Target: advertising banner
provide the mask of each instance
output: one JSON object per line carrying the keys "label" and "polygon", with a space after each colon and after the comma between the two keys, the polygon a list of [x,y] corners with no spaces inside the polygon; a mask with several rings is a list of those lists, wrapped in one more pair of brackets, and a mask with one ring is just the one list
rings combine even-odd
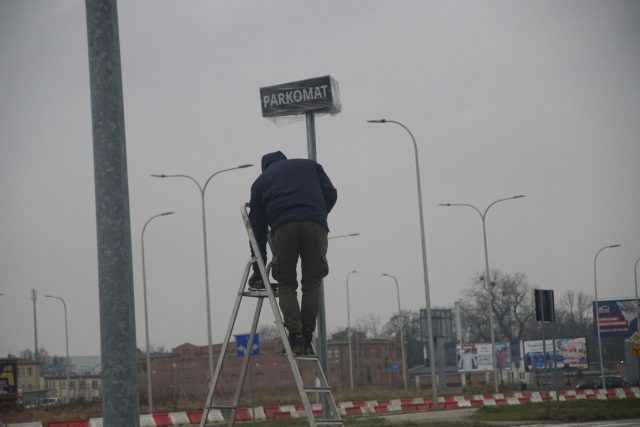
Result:
{"label": "advertising banner", "polygon": [[[588,364],[586,342],[586,338],[582,337],[576,338],[560,338],[555,340],[556,344],[556,352],[553,351],[553,340],[549,339],[545,340],[546,354],[546,358],[552,362],[555,360],[557,367],[562,368],[567,367],[577,369],[588,369]],[[525,368],[527,371],[534,370],[540,370],[544,368],[544,357],[542,340],[534,340],[530,341],[524,341],[524,354]]]}
{"label": "advertising banner", "polygon": [[505,342],[496,342],[496,369],[505,369],[510,368],[511,361],[510,358],[510,349],[509,343]]}
{"label": "advertising banner", "polygon": [[[636,307],[636,303],[635,299],[618,300],[598,301],[598,317],[601,335],[604,337],[611,337],[615,336],[628,338],[637,330],[638,318],[638,314],[640,307]],[[595,326],[596,312],[595,301],[593,301],[594,326]]]}
{"label": "advertising banner", "polygon": [[[493,369],[491,343],[468,343],[457,346],[458,360],[458,371],[462,372],[489,371]],[[509,344],[505,342],[496,343],[497,365],[497,369],[504,369],[510,366]]]}

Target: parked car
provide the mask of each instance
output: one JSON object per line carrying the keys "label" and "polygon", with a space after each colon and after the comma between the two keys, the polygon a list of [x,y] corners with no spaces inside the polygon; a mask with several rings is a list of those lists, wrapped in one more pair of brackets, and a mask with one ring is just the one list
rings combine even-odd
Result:
{"label": "parked car", "polygon": [[[629,383],[623,378],[619,376],[605,376],[605,388],[622,388],[629,387]],[[576,386],[576,390],[594,389],[601,389],[602,381],[601,377],[595,377],[583,383]]]}

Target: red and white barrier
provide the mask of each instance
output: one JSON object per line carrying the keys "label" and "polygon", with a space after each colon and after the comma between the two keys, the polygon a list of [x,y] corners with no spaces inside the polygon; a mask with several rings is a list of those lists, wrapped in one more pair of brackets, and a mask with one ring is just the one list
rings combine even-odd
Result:
{"label": "red and white barrier", "polygon": [[[444,409],[470,408],[474,407],[516,405],[531,403],[540,403],[553,400],[561,401],[590,400],[640,399],[640,387],[599,390],[573,390],[542,392],[526,392],[502,393],[466,396],[440,396],[438,400],[440,407]],[[430,410],[432,405],[431,398],[417,397],[410,399],[375,400],[338,402],[337,407],[342,416],[378,414],[403,411],[421,411]],[[253,408],[239,408],[236,412],[236,421],[289,419],[306,416],[303,405],[260,406]],[[199,423],[203,411],[189,411],[140,415],[140,427],[186,426]],[[51,421],[45,426],[40,422],[12,423],[6,427],[103,427],[102,418],[92,418],[88,420]],[[226,420],[220,410],[209,410],[208,423],[222,423]],[[314,417],[320,416],[322,412],[321,404],[312,404]]]}

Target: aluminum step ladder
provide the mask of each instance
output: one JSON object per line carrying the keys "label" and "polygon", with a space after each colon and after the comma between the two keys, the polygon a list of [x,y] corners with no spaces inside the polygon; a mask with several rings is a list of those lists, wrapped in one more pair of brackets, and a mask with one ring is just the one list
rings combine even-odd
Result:
{"label": "aluminum step ladder", "polygon": [[[271,264],[265,266],[254,234],[249,221],[248,212],[248,203],[241,207],[241,215],[255,256],[246,264],[226,333],[218,359],[199,426],[205,427],[211,410],[229,411],[228,420],[229,427],[234,424],[251,355],[257,328],[264,300],[268,299],[284,346],[286,355],[305,411],[309,426],[344,426],[329,385],[317,355],[296,356],[292,351],[283,322],[279,307],[268,277]],[[215,403],[215,394],[223,367],[227,350],[242,300],[244,297],[255,298],[257,302],[247,346],[243,359],[234,396],[231,404],[223,405]],[[257,263],[266,290],[254,291],[248,289],[248,280],[253,263]],[[313,385],[304,385],[300,371],[299,362],[303,362],[307,365],[312,364],[317,377],[317,383]],[[323,406],[322,411],[322,417],[314,417],[312,406],[309,399],[308,393],[318,393]]]}

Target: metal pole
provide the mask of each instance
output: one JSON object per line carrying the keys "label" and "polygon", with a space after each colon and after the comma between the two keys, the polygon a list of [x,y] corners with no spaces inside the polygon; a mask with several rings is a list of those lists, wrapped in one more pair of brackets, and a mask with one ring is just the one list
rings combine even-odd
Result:
{"label": "metal pole", "polygon": [[57,299],[61,301],[63,305],[64,310],[65,332],[66,354],[67,363],[66,367],[67,397],[67,401],[68,401],[70,386],[70,368],[69,345],[68,332],[67,313],[67,309],[65,301],[63,298],[51,295],[44,295],[47,297]]}
{"label": "metal pole", "polygon": [[37,297],[37,293],[35,289],[32,289],[31,294],[31,298],[33,302],[33,306],[34,328],[34,337],[35,341],[34,345],[35,345],[34,357],[36,362],[38,362],[39,356],[38,349],[37,328],[36,304]]}
{"label": "metal pole", "polygon": [[133,426],[139,424],[137,369],[137,355],[135,331],[135,312],[133,292],[133,275],[125,135],[121,69],[120,62],[119,37],[116,0],[85,0],[86,8],[92,115],[97,233],[103,398],[103,423],[104,427]]}
{"label": "metal pole", "polygon": [[353,366],[352,359],[353,361],[352,352],[352,344],[350,322],[350,309],[349,276],[353,273],[357,273],[357,270],[353,270],[347,273],[346,281],[347,303],[347,325],[348,345],[349,363],[350,385],[350,390],[353,391],[354,387]]}
{"label": "metal pole", "polygon": [[[319,303],[317,321],[317,331],[318,353],[320,365],[328,383],[330,379],[330,372],[328,368],[328,355],[326,325],[326,316],[324,292],[324,281],[321,280],[319,291]],[[306,130],[307,136],[308,158],[317,162],[315,123],[315,116],[313,112],[306,112]],[[330,416],[329,409],[329,401],[327,396],[323,392],[322,396],[323,416],[327,417]]]}
{"label": "metal pole", "polygon": [[595,301],[595,320],[597,332],[598,344],[599,355],[600,361],[601,381],[602,389],[606,389],[605,380],[605,373],[603,355],[601,340],[601,335],[599,317],[598,295],[597,290],[597,279],[596,262],[599,254],[606,249],[613,248],[621,246],[620,244],[616,244],[601,248],[596,254],[594,258],[594,279]]}
{"label": "metal pole", "polygon": [[489,309],[490,327],[491,348],[492,354],[492,369],[494,388],[495,393],[499,393],[498,377],[497,379],[496,364],[495,330],[494,313],[494,300],[493,287],[496,285],[491,282],[488,258],[488,250],[485,219],[486,212],[482,216],[483,238],[484,242],[485,262],[485,283],[490,293],[490,305]]}
{"label": "metal pole", "polygon": [[173,214],[173,212],[163,212],[163,213],[152,216],[144,224],[141,234],[141,248],[142,262],[143,284],[144,313],[145,325],[146,354],[147,370],[147,380],[148,400],[149,414],[153,414],[152,380],[151,359],[150,355],[151,353],[149,337],[148,308],[147,299],[146,270],[144,236],[147,226],[153,219],[161,216],[165,216]]}
{"label": "metal pole", "polygon": [[[638,263],[640,262],[640,258],[638,258],[635,263],[634,268],[635,297],[636,319],[636,332],[640,332],[640,306],[638,294],[638,282],[637,271]],[[636,356],[637,378],[637,385],[640,385],[640,355]]]}
{"label": "metal pole", "polygon": [[205,201],[205,195],[206,189],[212,178],[221,173],[234,170],[254,166],[251,164],[245,164],[221,170],[216,172],[209,176],[204,185],[200,185],[198,181],[189,175],[181,174],[174,175],[158,174],[151,175],[152,177],[165,178],[173,178],[177,177],[189,179],[196,185],[200,193],[201,205],[201,214],[203,237],[203,246],[205,285],[205,298],[206,310],[207,336],[208,354],[209,376],[208,380],[211,381],[214,373],[214,369],[212,345],[212,328],[211,315],[210,292],[207,237]]}
{"label": "metal pole", "polygon": [[[456,300],[455,305],[456,329],[457,340],[457,344],[460,348],[460,352],[462,352],[462,332],[461,321],[460,302]],[[461,376],[461,385],[466,388],[466,373],[462,371]]]}
{"label": "metal pole", "polygon": [[423,275],[424,282],[428,337],[428,355],[431,374],[432,402],[432,407],[437,409],[439,405],[438,400],[438,394],[436,376],[436,371],[433,330],[432,322],[427,260],[426,246],[421,184],[417,143],[412,133],[406,126],[399,122],[391,120],[381,119],[379,120],[370,120],[367,122],[376,123],[393,123],[399,125],[407,131],[412,140],[414,149],[418,199],[419,217],[422,255]]}
{"label": "metal pole", "polygon": [[440,204],[438,205],[447,207],[454,206],[464,206],[469,207],[476,211],[480,216],[482,223],[485,260],[485,283],[490,294],[490,305],[489,309],[490,329],[490,334],[492,353],[492,369],[494,388],[495,393],[499,393],[499,388],[496,367],[496,357],[494,315],[494,302],[493,285],[490,279],[490,273],[488,255],[488,249],[486,227],[486,216],[490,208],[497,203],[520,198],[527,197],[524,195],[516,195],[511,197],[499,199],[492,202],[486,208],[483,213],[475,206],[471,204],[461,203],[450,203]]}
{"label": "metal pole", "polygon": [[[640,312],[639,308],[640,306],[638,292],[638,280],[637,271],[638,263],[640,262],[640,258],[638,258],[635,263],[634,268],[634,273],[635,293],[635,297],[636,319],[636,327],[637,327],[636,331],[640,333]],[[640,365],[638,367],[640,370]]]}
{"label": "metal pole", "polygon": [[404,323],[402,317],[402,313],[400,303],[400,298],[399,285],[396,276],[384,273],[383,272],[382,276],[390,277],[394,280],[396,288],[397,294],[398,316],[400,323],[400,330],[401,352],[402,362],[403,376],[404,390],[407,391],[408,389],[407,379],[406,360],[404,338]]}

